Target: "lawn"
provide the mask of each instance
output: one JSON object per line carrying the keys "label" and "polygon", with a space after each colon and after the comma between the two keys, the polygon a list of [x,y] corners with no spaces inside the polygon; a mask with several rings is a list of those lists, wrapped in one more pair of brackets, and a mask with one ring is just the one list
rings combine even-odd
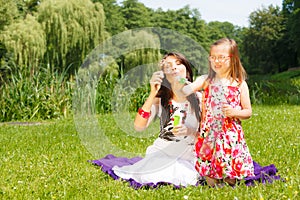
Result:
{"label": "lawn", "polygon": [[[204,186],[175,189],[171,186],[165,186],[155,189],[144,189],[136,190],[130,187],[126,182],[113,180],[110,176],[103,173],[99,168],[86,161],[99,158],[90,152],[77,131],[73,119],[66,119],[54,121],[45,121],[35,124],[28,124],[4,123],[0,125],[0,139],[1,143],[0,150],[1,157],[0,168],[0,199],[253,199],[261,200],[274,199],[299,199],[300,185],[299,153],[300,129],[300,106],[254,106],[252,118],[243,122],[246,139],[254,160],[263,165],[275,164],[281,176],[285,181],[276,181],[271,184],[260,184],[250,187],[241,185],[234,188],[226,187],[214,189]],[[141,138],[130,137],[117,127],[111,114],[99,117],[99,123],[111,141],[126,151],[142,154],[155,137]]]}

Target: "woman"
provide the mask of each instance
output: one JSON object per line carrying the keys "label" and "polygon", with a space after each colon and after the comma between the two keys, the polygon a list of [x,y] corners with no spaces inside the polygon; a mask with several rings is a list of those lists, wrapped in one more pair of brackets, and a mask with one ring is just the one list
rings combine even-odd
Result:
{"label": "woman", "polygon": [[[130,181],[133,186],[139,187],[145,185],[155,187],[160,184],[164,183],[179,186],[197,185],[200,177],[195,168],[195,159],[194,148],[196,136],[199,127],[200,113],[198,96],[194,93],[186,97],[180,95],[176,91],[180,91],[186,82],[192,82],[193,78],[193,73],[190,65],[186,58],[181,54],[172,52],[165,55],[161,62],[161,71],[154,72],[150,80],[151,89],[147,99],[139,110],[135,117],[134,126],[137,131],[142,131],[146,129],[156,116],[160,116],[160,132],[158,137],[151,146],[147,148],[145,157],[134,164],[121,167],[115,166],[112,169],[113,174],[120,178]],[[93,162],[101,166],[101,162]]]}

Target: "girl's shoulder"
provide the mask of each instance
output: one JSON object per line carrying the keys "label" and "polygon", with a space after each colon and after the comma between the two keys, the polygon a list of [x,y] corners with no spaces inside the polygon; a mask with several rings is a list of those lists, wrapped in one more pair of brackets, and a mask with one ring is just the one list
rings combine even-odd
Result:
{"label": "girl's shoulder", "polygon": [[240,86],[239,86],[241,90],[248,90],[248,86],[247,82],[243,80],[240,84]]}
{"label": "girl's shoulder", "polygon": [[247,86],[247,84],[245,80],[240,81],[238,80],[234,80],[230,82],[230,86],[235,87],[241,88]]}
{"label": "girl's shoulder", "polygon": [[246,91],[248,90],[248,86],[246,81],[236,81],[232,83],[231,83],[229,87],[230,88],[232,88],[234,90],[239,90],[241,92]]}

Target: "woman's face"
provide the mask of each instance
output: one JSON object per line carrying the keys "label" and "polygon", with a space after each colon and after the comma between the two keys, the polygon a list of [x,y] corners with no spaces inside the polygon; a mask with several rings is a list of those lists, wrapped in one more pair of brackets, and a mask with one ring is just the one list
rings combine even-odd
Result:
{"label": "woman's face", "polygon": [[186,68],[181,62],[181,61],[174,56],[168,56],[164,61],[163,67],[163,71],[166,76],[167,80],[171,83],[175,81],[177,81],[181,78],[186,78]]}

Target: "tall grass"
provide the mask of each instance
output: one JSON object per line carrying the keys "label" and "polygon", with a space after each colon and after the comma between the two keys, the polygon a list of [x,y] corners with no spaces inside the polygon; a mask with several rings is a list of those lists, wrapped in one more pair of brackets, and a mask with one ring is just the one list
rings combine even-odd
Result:
{"label": "tall grass", "polygon": [[0,103],[0,121],[8,121],[40,119],[42,120],[62,117],[66,117],[71,111],[72,84],[66,77],[66,73],[59,73],[51,71],[50,68],[41,68],[38,70],[34,70],[14,67],[6,69],[6,74],[7,78],[0,87],[1,96]]}
{"label": "tall grass", "polygon": [[[300,185],[300,175],[299,164],[300,151],[299,144],[300,140],[299,136],[300,106],[253,106],[253,117],[243,122],[247,142],[254,160],[263,165],[275,164],[279,171],[278,172],[286,181],[276,181],[271,184],[258,184],[252,187],[241,185],[235,188],[227,187],[214,189],[204,186],[175,189],[171,186],[163,186],[156,189],[145,189],[135,190],[127,183],[120,180],[115,180],[87,161],[99,157],[93,157],[81,141],[72,119],[68,118],[61,120],[48,120],[40,125],[32,126],[25,126],[14,123],[1,123],[0,128],[0,199],[147,199],[181,199],[236,199],[267,200],[287,199],[294,200],[299,199]],[[113,142],[121,148],[139,153],[144,153],[147,146],[152,143],[155,137],[145,139],[130,137],[118,128],[111,114],[101,114],[99,118],[99,124]]]}
{"label": "tall grass", "polygon": [[[46,67],[33,71],[30,69],[17,68],[16,67],[5,70],[9,78],[0,85],[1,100],[0,98],[0,122],[9,121],[27,120],[48,119],[52,119],[66,117],[72,113],[72,107],[72,96],[76,87],[75,82],[68,78],[70,76],[64,72],[60,73],[55,72]],[[248,83],[250,92],[251,102],[255,105],[280,105],[285,104],[296,105],[300,105],[300,70],[296,71],[291,71],[278,74],[271,76],[251,76]],[[129,103],[127,109],[130,111],[136,111],[143,103],[147,97],[149,90],[149,84],[140,84],[138,88],[133,88],[136,84],[137,78],[142,78],[138,74],[136,78],[131,78],[131,82],[122,85],[121,82],[124,74],[120,74],[121,78],[109,74],[100,77],[97,86],[95,98],[92,102],[97,113],[107,113],[112,111],[112,104],[119,106],[115,101],[112,96],[115,91],[115,87],[125,87],[118,90],[121,96],[126,96],[126,102]],[[81,99],[76,99],[77,104],[87,100]],[[81,95],[80,98],[87,98],[86,95]]]}

